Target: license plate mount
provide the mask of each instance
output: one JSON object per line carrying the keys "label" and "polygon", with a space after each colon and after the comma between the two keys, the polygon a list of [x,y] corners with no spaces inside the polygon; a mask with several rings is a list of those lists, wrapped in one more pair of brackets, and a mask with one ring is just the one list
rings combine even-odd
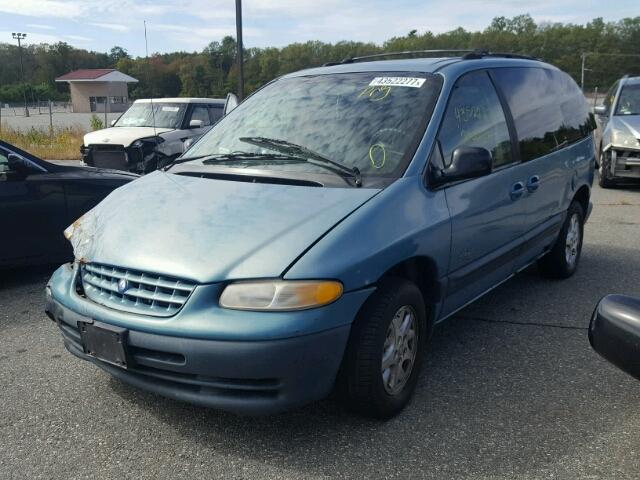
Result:
{"label": "license plate mount", "polygon": [[125,369],[128,367],[126,344],[128,330],[124,328],[114,326],[95,321],[93,322],[78,322],[78,326],[83,344],[84,353],[97,359]]}

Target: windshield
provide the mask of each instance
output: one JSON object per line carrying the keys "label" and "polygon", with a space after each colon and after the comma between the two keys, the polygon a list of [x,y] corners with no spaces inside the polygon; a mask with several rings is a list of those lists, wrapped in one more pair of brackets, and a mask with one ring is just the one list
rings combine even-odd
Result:
{"label": "windshield", "polygon": [[[189,150],[189,157],[230,154],[239,152],[260,153],[274,153],[272,148],[245,141],[249,137],[258,137],[292,143],[313,151],[350,169],[355,167],[365,176],[399,177],[403,173],[422,135],[440,90],[441,80],[439,76],[415,72],[403,73],[366,72],[362,73],[334,74],[285,78],[266,86],[237,107]],[[321,166],[303,162],[270,162],[266,156],[264,160],[256,159],[220,163],[220,167],[235,168],[242,167],[284,171],[327,173]]]}
{"label": "windshield", "polygon": [[640,115],[640,84],[626,84],[621,90],[616,110],[615,115]]}
{"label": "windshield", "polygon": [[143,127],[174,128],[179,128],[182,122],[187,105],[183,103],[173,103],[157,102],[153,102],[135,103],[119,118],[114,126],[119,127]]}

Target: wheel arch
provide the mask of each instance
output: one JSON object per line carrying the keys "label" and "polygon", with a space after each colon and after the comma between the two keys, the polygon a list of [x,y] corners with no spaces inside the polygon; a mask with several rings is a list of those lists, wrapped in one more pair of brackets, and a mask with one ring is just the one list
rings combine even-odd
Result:
{"label": "wheel arch", "polygon": [[413,282],[418,288],[422,294],[427,312],[427,317],[430,331],[435,322],[436,306],[441,302],[443,295],[443,286],[438,276],[438,271],[436,262],[432,258],[425,256],[414,256],[397,263],[386,270],[380,277],[377,283],[381,283],[384,279],[392,277],[398,277]]}
{"label": "wheel arch", "polygon": [[582,185],[573,196],[572,201],[577,201],[581,206],[583,210],[583,214],[586,216],[588,214],[590,197],[590,188],[586,185]]}

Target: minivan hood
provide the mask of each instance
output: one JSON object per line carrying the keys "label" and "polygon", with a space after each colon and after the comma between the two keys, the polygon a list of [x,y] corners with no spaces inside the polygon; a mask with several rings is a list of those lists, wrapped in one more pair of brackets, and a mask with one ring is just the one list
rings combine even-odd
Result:
{"label": "minivan hood", "polygon": [[93,262],[193,280],[200,283],[208,283],[231,279],[278,277],[322,235],[377,193],[378,189],[352,188],[331,188],[250,183],[183,176],[156,171],[114,191],[92,210],[76,222],[72,240],[77,258],[84,262]]}
{"label": "minivan hood", "polygon": [[138,127],[112,127],[88,133],[84,136],[84,145],[87,146],[94,144],[105,144],[122,145],[126,147],[130,146],[135,140],[143,138],[152,137],[173,130],[168,128]]}

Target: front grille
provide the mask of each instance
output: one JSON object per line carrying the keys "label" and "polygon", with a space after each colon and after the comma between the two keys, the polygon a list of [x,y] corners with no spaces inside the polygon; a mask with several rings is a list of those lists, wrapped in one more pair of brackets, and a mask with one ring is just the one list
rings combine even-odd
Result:
{"label": "front grille", "polygon": [[[197,284],[185,280],[144,272],[93,263],[81,265],[80,272],[83,290],[86,297],[96,303],[115,309],[139,314],[164,317],[172,316],[179,311]],[[118,283],[124,279],[127,283],[127,289],[123,292],[119,291]]]}
{"label": "front grille", "polygon": [[122,170],[128,170],[128,160],[127,155],[122,145],[90,145],[92,165],[99,168],[106,168]]}

